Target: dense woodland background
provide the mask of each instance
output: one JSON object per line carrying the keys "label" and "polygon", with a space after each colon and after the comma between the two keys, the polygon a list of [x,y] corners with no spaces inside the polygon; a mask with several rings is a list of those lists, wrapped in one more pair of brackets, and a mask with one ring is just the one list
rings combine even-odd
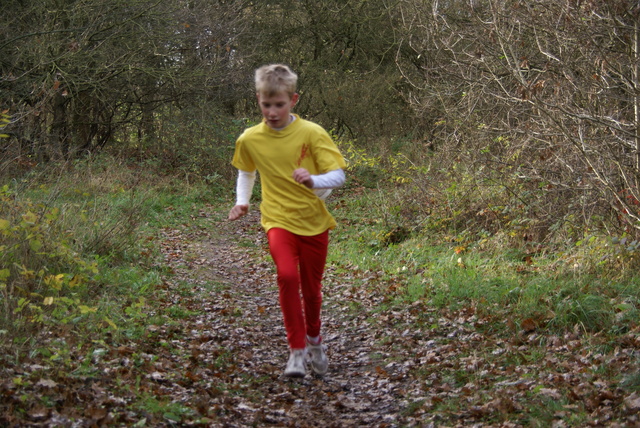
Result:
{"label": "dense woodland background", "polygon": [[[0,24],[0,104],[10,122],[4,129],[0,175],[13,178],[21,169],[107,150],[142,160],[157,159],[162,169],[203,177],[215,174],[231,179],[228,160],[234,137],[256,114],[252,84],[253,69],[267,62],[285,62],[299,72],[301,99],[296,111],[371,152],[384,159],[401,152],[415,167],[411,175],[427,198],[431,184],[454,179],[467,189],[452,200],[452,216],[483,214],[488,230],[498,228],[499,216],[486,213],[510,204],[529,233],[542,241],[569,222],[579,230],[601,228],[634,234],[639,227],[640,97],[638,86],[640,31],[638,27],[639,2],[626,0],[573,0],[559,1],[481,0],[226,1],[51,1],[37,2],[7,1],[3,7],[8,12]],[[488,188],[499,188],[522,205],[482,199]]]}
{"label": "dense woodland background", "polygon": [[[212,426],[229,423],[297,425],[300,420],[328,421],[338,426],[636,426],[640,421],[640,242],[640,0],[41,0],[3,0],[0,36],[0,425]],[[280,378],[287,348],[274,343],[274,330],[282,328],[275,298],[273,270],[255,212],[238,223],[225,221],[234,197],[235,172],[230,165],[235,140],[244,128],[260,121],[253,88],[254,68],[273,62],[288,63],[299,75],[300,100],[295,112],[328,128],[349,163],[346,186],[333,192],[326,204],[336,218],[325,277],[332,372],[328,379],[288,383]]]}

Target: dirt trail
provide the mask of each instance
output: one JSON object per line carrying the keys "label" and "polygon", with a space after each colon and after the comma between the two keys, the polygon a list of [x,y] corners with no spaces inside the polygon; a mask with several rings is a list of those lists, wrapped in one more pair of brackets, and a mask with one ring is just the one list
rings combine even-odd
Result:
{"label": "dirt trail", "polygon": [[[214,221],[210,229],[199,229],[185,239],[182,231],[165,231],[165,255],[177,274],[173,283],[176,290],[185,289],[177,284],[189,284],[197,291],[189,297],[174,296],[169,302],[202,313],[187,319],[181,330],[189,335],[191,355],[186,374],[194,380],[184,398],[206,416],[211,426],[239,426],[254,425],[343,427],[352,426],[398,426],[401,419],[399,413],[402,407],[399,391],[406,379],[406,367],[400,363],[387,362],[387,350],[378,345],[383,340],[367,321],[369,308],[355,318],[339,288],[351,286],[332,279],[329,270],[325,287],[324,324],[323,332],[330,362],[330,370],[322,379],[309,374],[302,380],[286,379],[282,374],[288,355],[285,334],[278,304],[275,278],[271,264],[265,257],[266,244],[259,228],[257,214],[253,213],[238,222]],[[260,249],[238,246],[242,240],[256,241]],[[191,393],[201,401],[187,398]],[[212,281],[219,284],[212,288],[208,286]]]}

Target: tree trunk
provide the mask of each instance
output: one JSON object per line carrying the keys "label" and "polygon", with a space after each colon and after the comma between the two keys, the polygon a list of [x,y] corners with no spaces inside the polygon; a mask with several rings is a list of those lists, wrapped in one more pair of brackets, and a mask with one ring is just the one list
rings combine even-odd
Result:
{"label": "tree trunk", "polygon": [[68,154],[69,145],[66,112],[66,100],[60,91],[57,90],[54,95],[52,100],[53,120],[51,126],[49,150],[53,159],[66,158]]}

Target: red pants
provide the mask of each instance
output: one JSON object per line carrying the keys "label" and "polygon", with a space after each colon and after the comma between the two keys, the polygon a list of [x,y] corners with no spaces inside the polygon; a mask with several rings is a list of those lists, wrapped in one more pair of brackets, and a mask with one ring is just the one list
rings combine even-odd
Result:
{"label": "red pants", "polygon": [[321,283],[327,256],[328,242],[328,231],[315,236],[300,236],[280,228],[272,228],[267,233],[270,251],[276,266],[279,291],[279,299],[290,349],[303,349],[306,345],[305,335],[316,337],[320,335],[321,322],[320,317],[322,300]]}

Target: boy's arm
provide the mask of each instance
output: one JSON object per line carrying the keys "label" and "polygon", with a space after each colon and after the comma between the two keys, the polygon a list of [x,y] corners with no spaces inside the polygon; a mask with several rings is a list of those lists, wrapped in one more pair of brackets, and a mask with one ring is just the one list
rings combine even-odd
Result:
{"label": "boy's arm", "polygon": [[345,174],[343,169],[338,169],[327,172],[326,174],[312,175],[311,176],[313,183],[312,189],[334,189],[340,187],[345,183],[346,179]]}
{"label": "boy's arm", "polygon": [[236,204],[231,210],[229,214],[229,220],[235,220],[247,214],[249,210],[249,203],[256,177],[256,171],[247,172],[247,171],[239,170],[236,189],[237,196],[236,199]]}
{"label": "boy's arm", "polygon": [[299,168],[294,171],[293,176],[294,180],[299,183],[302,184],[311,189],[333,189],[342,186],[345,182],[345,174],[343,169],[336,169],[323,174],[311,175],[305,168]]}

